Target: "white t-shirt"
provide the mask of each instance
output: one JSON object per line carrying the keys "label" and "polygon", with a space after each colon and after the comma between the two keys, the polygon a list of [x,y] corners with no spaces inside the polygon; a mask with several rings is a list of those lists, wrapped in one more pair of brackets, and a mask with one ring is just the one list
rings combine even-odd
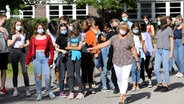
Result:
{"label": "white t-shirt", "polygon": [[[14,48],[18,48],[25,43],[26,35],[24,34],[25,35],[20,34],[20,35],[16,40],[13,45]],[[13,38],[17,35],[12,35],[12,39]]]}
{"label": "white t-shirt", "polygon": [[47,29],[47,33],[50,35],[53,45],[55,44],[57,36],[52,35],[50,31],[48,30],[50,29]]}

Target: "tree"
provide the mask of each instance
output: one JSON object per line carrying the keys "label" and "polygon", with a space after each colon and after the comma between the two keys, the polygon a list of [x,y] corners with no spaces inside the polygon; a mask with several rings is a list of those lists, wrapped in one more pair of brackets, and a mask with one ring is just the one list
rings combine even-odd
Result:
{"label": "tree", "polygon": [[19,10],[17,9],[22,9],[26,8],[26,5],[32,5],[40,3],[44,4],[45,3],[49,2],[51,0],[0,0],[0,10],[6,10],[6,5],[9,5],[10,9],[10,10],[14,11],[15,9]]}
{"label": "tree", "polygon": [[128,8],[129,9],[133,9],[131,8],[135,7],[136,3],[137,0],[62,0],[69,4],[75,3],[76,4],[79,6],[82,6],[87,4],[90,5],[94,6],[95,8],[107,10],[113,10],[122,9],[125,4]]}
{"label": "tree", "polygon": [[114,12],[116,13],[118,10],[118,12],[122,11],[124,6],[125,6],[129,9],[134,9],[136,5],[136,1],[138,0],[62,0],[65,2],[69,4],[73,4],[71,3],[77,4],[78,7],[83,6],[87,4],[93,6],[98,9],[99,15],[100,13],[102,17],[108,16],[105,14]]}

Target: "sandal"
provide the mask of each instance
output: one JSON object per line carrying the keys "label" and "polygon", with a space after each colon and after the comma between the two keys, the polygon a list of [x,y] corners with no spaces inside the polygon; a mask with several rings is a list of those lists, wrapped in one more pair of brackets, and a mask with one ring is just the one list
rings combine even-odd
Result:
{"label": "sandal", "polygon": [[120,99],[119,104],[125,104],[126,100],[126,96],[122,97],[120,97]]}

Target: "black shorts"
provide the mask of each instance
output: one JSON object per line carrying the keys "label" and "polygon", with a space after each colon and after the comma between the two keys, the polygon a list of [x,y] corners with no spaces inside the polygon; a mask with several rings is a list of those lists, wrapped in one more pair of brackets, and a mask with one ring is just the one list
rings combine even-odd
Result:
{"label": "black shorts", "polygon": [[7,70],[8,60],[8,54],[10,53],[0,53],[0,70]]}

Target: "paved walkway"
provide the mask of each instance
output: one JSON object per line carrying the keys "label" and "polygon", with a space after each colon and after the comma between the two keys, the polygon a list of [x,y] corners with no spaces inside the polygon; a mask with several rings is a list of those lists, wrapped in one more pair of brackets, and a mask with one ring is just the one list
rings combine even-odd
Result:
{"label": "paved walkway", "polygon": [[[25,96],[25,89],[24,91],[22,76],[19,77],[19,87],[18,89],[20,93],[20,95],[16,97],[12,97],[13,90],[12,87],[12,81],[11,79],[7,79],[6,86],[8,90],[9,94],[5,95],[0,94],[0,104],[32,104],[30,103],[39,104],[118,104],[118,98],[119,94],[113,94],[112,91],[104,92],[100,92],[98,87],[96,90],[98,91],[96,94],[92,95],[90,95],[81,100],[73,99],[75,100],[68,100],[67,98],[63,98],[59,97],[59,93],[57,89],[53,90],[56,95],[56,98],[54,99],[50,99],[50,98],[46,96],[43,100],[39,101],[36,101],[35,98],[36,94],[35,90],[34,79],[33,75],[28,75],[30,76],[30,80],[31,90],[32,96],[28,97]],[[157,93],[152,91],[157,87],[155,86],[152,87],[154,88],[144,88],[140,89],[140,91],[131,92],[130,90],[128,91],[127,96],[128,97],[127,100],[128,100],[127,104],[184,104],[184,78],[178,78],[174,76],[171,76],[171,80],[170,91],[165,93],[157,92]],[[156,82],[155,77],[153,77],[153,83],[155,84]],[[97,79],[99,82],[99,77]],[[129,86],[129,90],[130,89],[131,86]]]}

